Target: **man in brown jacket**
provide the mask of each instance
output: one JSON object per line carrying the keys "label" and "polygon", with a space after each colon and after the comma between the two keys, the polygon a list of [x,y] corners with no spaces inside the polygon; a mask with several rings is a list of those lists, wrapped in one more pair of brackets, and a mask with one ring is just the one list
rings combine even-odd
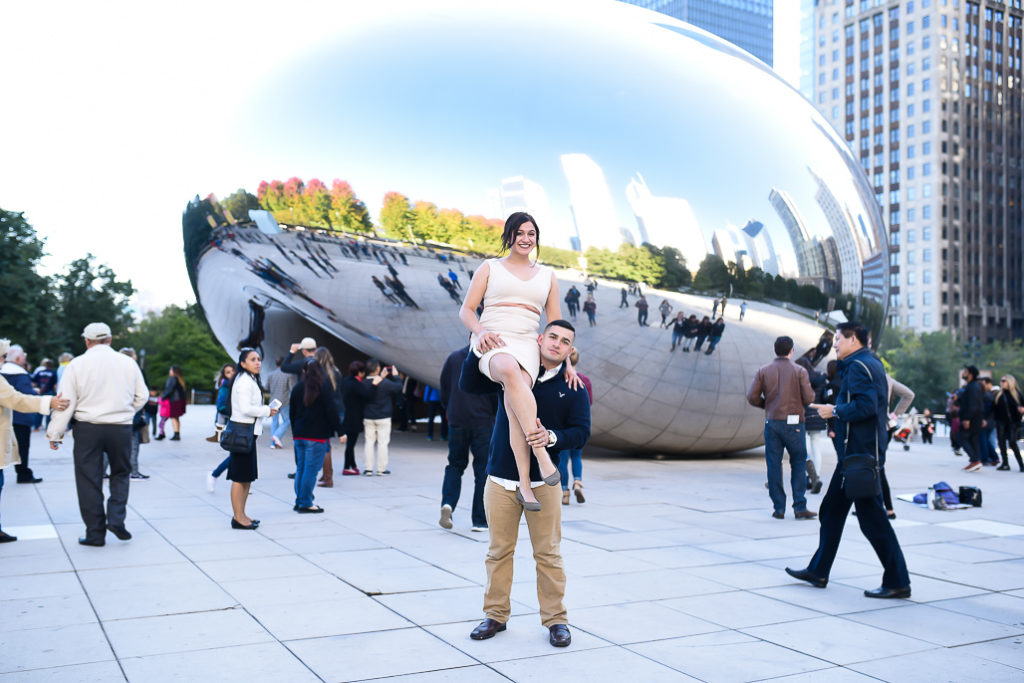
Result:
{"label": "man in brown jacket", "polygon": [[806,462],[807,458],[804,421],[805,407],[813,401],[814,395],[806,370],[792,361],[793,341],[789,336],[781,336],[774,342],[775,360],[759,369],[747,394],[749,404],[766,410],[766,421],[764,433],[769,495],[773,504],[773,518],[783,519],[785,515],[786,496],[782,481],[782,458],[784,449],[789,452],[794,511],[796,519],[813,519],[817,514],[806,509]]}

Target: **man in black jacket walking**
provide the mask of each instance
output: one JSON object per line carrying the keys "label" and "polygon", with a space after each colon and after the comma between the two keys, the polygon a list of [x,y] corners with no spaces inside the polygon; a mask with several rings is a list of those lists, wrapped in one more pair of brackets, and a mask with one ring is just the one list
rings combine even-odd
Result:
{"label": "man in black jacket walking", "polygon": [[961,377],[966,383],[960,398],[959,412],[961,429],[959,438],[962,446],[969,457],[969,463],[962,469],[972,472],[981,470],[982,466],[981,434],[984,426],[984,392],[978,381],[978,370],[974,365],[963,368]]}
{"label": "man in black jacket walking", "polygon": [[[491,439],[484,499],[490,533],[490,543],[486,559],[487,581],[484,598],[485,619],[470,634],[473,640],[487,639],[504,630],[511,613],[510,598],[514,554],[523,507],[517,499],[518,471],[509,440],[509,421],[503,402],[499,402],[495,428]],[[575,335],[574,327],[564,319],[548,323],[538,340],[541,354],[541,373],[533,389],[537,402],[538,425],[526,436],[529,446],[546,446],[556,464],[559,451],[582,448],[590,436],[590,406],[586,389],[573,390],[566,384],[564,363],[572,348]],[[549,642],[556,647],[566,647],[571,640],[564,600],[566,579],[560,550],[561,532],[560,488],[544,485],[536,460],[531,458],[530,482],[543,509],[526,515],[537,572],[537,590],[542,624],[549,629]],[[464,365],[460,386],[473,394],[493,391],[494,385],[479,373],[475,354],[471,354]]]}
{"label": "man in black jacket walking", "polygon": [[471,517],[473,531],[486,531],[488,527],[484,504],[484,493],[489,445],[497,411],[497,394],[474,396],[460,389],[459,380],[464,362],[470,353],[469,345],[451,353],[446,360],[442,369],[440,381],[440,399],[448,421],[448,463],[444,472],[440,526],[446,529],[452,529],[452,515],[460,498],[462,477],[468,464],[471,450],[473,459],[474,488]]}
{"label": "man in black jacket walking", "polygon": [[843,490],[843,465],[845,456],[875,453],[879,468],[884,468],[887,437],[888,386],[883,366],[867,347],[868,333],[864,327],[856,323],[844,323],[838,326],[835,341],[839,362],[838,372],[842,382],[835,405],[814,404],[823,419],[835,418],[836,448],[838,463],[819,509],[820,530],[818,547],[807,568],[798,570],[786,568],[787,573],[820,589],[826,586],[851,506],[855,507],[861,531],[871,544],[884,568],[881,588],[863,591],[867,598],[909,598],[911,593],[909,575],[899,543],[887,516],[880,493],[874,497],[849,500]]}

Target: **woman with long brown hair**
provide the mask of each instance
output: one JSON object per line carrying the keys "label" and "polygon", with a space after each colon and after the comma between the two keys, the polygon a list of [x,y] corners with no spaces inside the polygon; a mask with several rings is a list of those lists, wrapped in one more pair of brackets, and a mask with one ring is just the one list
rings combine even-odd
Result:
{"label": "woman with long brown hair", "polygon": [[[343,376],[336,366],[332,355],[327,348],[321,346],[316,349],[313,357],[321,369],[325,384],[331,393],[332,402],[338,413],[339,423],[344,415],[344,400],[342,394],[342,384]],[[326,454],[323,461],[323,475],[318,484],[323,487],[333,487],[333,467],[332,454],[328,440]]]}
{"label": "woman with long brown hair", "polygon": [[161,418],[159,426],[160,432],[156,439],[161,440],[165,438],[164,426],[169,417],[175,434],[169,440],[180,441],[180,416],[186,412],[186,387],[180,366],[175,365],[170,367],[167,381],[160,402],[160,414]]}

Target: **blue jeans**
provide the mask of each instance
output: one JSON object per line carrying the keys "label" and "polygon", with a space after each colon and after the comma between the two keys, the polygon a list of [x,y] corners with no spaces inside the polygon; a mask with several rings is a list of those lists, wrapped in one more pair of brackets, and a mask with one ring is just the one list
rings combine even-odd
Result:
{"label": "blue jeans", "polygon": [[684,336],[682,332],[672,331],[672,347],[673,351],[676,346],[681,344]]}
{"label": "blue jeans", "polygon": [[806,461],[807,457],[806,448],[805,429],[802,423],[793,425],[787,424],[786,420],[766,420],[764,433],[769,493],[775,513],[784,513],[786,505],[786,495],[782,481],[782,462],[784,449],[789,453],[791,472],[791,485],[794,499],[793,508],[796,513],[806,510]]}
{"label": "blue jeans", "polygon": [[228,468],[230,460],[230,454],[212,471],[211,475],[215,478],[219,477],[224,471]]}
{"label": "blue jeans", "polygon": [[329,448],[328,444],[311,441],[299,440],[294,440],[294,446],[296,454],[296,474],[294,482],[296,497],[296,503],[300,508],[313,506],[313,492],[317,477]]}
{"label": "blue jeans", "polygon": [[469,462],[470,450],[473,456],[474,489],[471,517],[473,526],[487,528],[487,522],[483,499],[486,480],[486,470],[490,441],[493,427],[468,428],[449,426],[448,463],[445,469],[442,490],[442,505],[450,505],[454,511],[460,497],[462,476]]}
{"label": "blue jeans", "polygon": [[997,449],[995,437],[995,425],[993,420],[989,418],[990,427],[986,427],[982,429],[981,443],[983,455],[982,462],[997,464],[1001,461],[997,453]]}
{"label": "blue jeans", "polygon": [[570,486],[569,475],[569,466],[571,461],[573,480],[581,480],[582,476],[582,449],[573,449],[559,452],[558,468],[561,476],[561,486],[563,490],[568,490]]}
{"label": "blue jeans", "polygon": [[722,336],[710,336],[710,342],[709,347],[705,353],[709,354],[713,352],[717,345],[721,340]]}
{"label": "blue jeans", "polygon": [[276,414],[272,417],[271,432],[272,437],[279,439],[286,433],[290,426],[289,408],[289,404],[284,404]]}

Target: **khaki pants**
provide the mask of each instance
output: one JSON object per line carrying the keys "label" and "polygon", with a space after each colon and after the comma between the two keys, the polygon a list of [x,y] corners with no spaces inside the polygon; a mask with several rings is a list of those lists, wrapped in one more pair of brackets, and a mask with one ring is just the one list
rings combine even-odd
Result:
{"label": "khaki pants", "polygon": [[[364,470],[380,473],[388,469],[389,455],[388,449],[391,431],[391,418],[374,419],[363,419],[365,435],[364,448]],[[376,458],[374,458],[374,447],[375,443],[377,447]]]}
{"label": "khaki pants", "polygon": [[[484,612],[486,617],[505,624],[511,616],[510,593],[513,580],[513,556],[516,545],[520,520],[525,511],[516,500],[515,493],[488,479],[484,493],[484,501],[490,536],[490,543],[486,558],[487,581],[484,599]],[[557,624],[569,624],[563,601],[566,583],[563,562],[560,552],[561,528],[561,492],[559,488],[545,485],[532,489],[542,506],[542,511],[525,513],[537,571],[537,592],[542,624],[547,627]]]}

